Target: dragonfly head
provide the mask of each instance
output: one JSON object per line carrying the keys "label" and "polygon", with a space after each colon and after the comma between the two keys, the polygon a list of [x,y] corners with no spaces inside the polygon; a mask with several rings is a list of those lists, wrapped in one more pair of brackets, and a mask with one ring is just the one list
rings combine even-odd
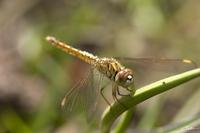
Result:
{"label": "dragonfly head", "polygon": [[115,82],[119,85],[125,88],[128,88],[133,89],[129,87],[134,86],[134,84],[133,71],[131,69],[125,68],[121,70],[116,74],[115,78]]}

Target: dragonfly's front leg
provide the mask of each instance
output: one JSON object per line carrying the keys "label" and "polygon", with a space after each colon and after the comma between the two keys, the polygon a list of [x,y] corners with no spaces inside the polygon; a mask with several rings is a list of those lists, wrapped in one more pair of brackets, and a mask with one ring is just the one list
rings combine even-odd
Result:
{"label": "dragonfly's front leg", "polygon": [[[131,96],[131,94],[122,94],[119,89],[119,86],[117,89],[117,94],[120,96]],[[129,90],[128,91],[131,93]],[[126,88],[126,90],[127,90],[127,89]]]}
{"label": "dragonfly's front leg", "polygon": [[113,99],[123,106],[126,110],[128,108],[122,103],[121,103],[117,97],[117,93],[119,96],[119,88],[117,84],[113,83],[112,86],[112,93]]}
{"label": "dragonfly's front leg", "polygon": [[130,93],[128,94],[123,94],[120,92],[120,88],[118,87],[117,86],[117,90],[116,90],[118,95],[121,96],[132,96],[134,92],[135,91],[127,88],[121,87],[124,89],[128,91]]}
{"label": "dragonfly's front leg", "polygon": [[112,105],[110,103],[104,95],[103,93],[104,89],[109,85],[107,84],[105,85],[102,87],[101,86],[100,92],[103,98],[110,107]]}
{"label": "dragonfly's front leg", "polygon": [[112,94],[113,100],[117,100],[118,101],[116,93],[117,91],[118,86],[117,85],[113,83],[112,86]]}

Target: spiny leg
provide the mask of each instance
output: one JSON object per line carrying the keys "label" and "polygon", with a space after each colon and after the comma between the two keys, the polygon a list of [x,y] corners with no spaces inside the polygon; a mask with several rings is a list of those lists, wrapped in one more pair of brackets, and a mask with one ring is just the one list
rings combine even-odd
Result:
{"label": "spiny leg", "polygon": [[118,99],[116,94],[117,94],[119,89],[117,85],[115,84],[113,84],[112,90],[112,94],[114,101],[116,101],[126,109],[128,108],[122,103],[121,103],[119,99]]}
{"label": "spiny leg", "polygon": [[116,87],[112,84],[112,96],[114,101],[117,101],[116,91]]}
{"label": "spiny leg", "polygon": [[[118,87],[117,89],[117,94],[120,96],[130,96],[130,94],[122,94],[119,89]],[[127,90],[127,89],[126,88],[126,90]],[[129,90],[129,92],[130,92],[130,91]]]}
{"label": "spiny leg", "polygon": [[120,96],[132,96],[132,94],[134,91],[130,89],[121,87],[124,89],[128,91],[130,93],[128,94],[122,94],[119,89],[118,87],[117,91],[117,94]]}
{"label": "spiny leg", "polygon": [[111,107],[111,104],[110,103],[106,98],[103,93],[104,90],[108,84],[107,84],[101,88],[100,91],[101,94],[103,98],[110,107]]}

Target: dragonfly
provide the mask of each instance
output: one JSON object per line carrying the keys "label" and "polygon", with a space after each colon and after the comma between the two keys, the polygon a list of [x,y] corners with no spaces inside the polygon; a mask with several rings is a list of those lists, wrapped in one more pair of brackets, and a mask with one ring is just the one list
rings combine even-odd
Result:
{"label": "dragonfly", "polygon": [[[88,64],[94,68],[102,75],[107,78],[111,83],[112,81],[112,95],[113,99],[119,102],[118,98],[116,97],[121,96],[127,96],[134,95],[135,90],[134,74],[135,74],[133,69],[129,67],[122,64],[121,61],[132,62],[136,61],[137,62],[146,62],[148,63],[149,61],[154,62],[176,62],[188,64],[192,64],[196,65],[193,61],[186,59],[155,59],[141,58],[137,59],[131,58],[125,58],[121,57],[113,58],[101,57],[101,58],[90,53],[89,52],[77,49],[51,36],[47,36],[46,39],[49,43],[58,48],[69,54],[78,58],[84,62]],[[83,80],[83,82],[80,82],[66,94],[61,103],[61,106],[63,106],[67,103],[71,102],[71,104],[75,103],[74,98],[79,96],[75,92],[74,94],[75,90],[79,90],[86,82],[91,82],[89,81]],[[106,87],[100,87],[100,93],[103,98],[108,105],[111,105],[109,101],[105,96],[103,92]],[[128,93],[129,94],[122,94],[120,91],[121,88],[125,89]],[[74,100],[70,100],[70,98]]]}

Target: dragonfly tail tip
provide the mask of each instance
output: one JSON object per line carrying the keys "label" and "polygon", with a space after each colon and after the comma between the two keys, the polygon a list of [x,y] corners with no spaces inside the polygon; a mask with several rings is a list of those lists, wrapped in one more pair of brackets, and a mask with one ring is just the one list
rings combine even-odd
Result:
{"label": "dragonfly tail tip", "polygon": [[54,44],[56,42],[56,38],[51,36],[47,36],[46,39],[46,40],[52,44]]}

